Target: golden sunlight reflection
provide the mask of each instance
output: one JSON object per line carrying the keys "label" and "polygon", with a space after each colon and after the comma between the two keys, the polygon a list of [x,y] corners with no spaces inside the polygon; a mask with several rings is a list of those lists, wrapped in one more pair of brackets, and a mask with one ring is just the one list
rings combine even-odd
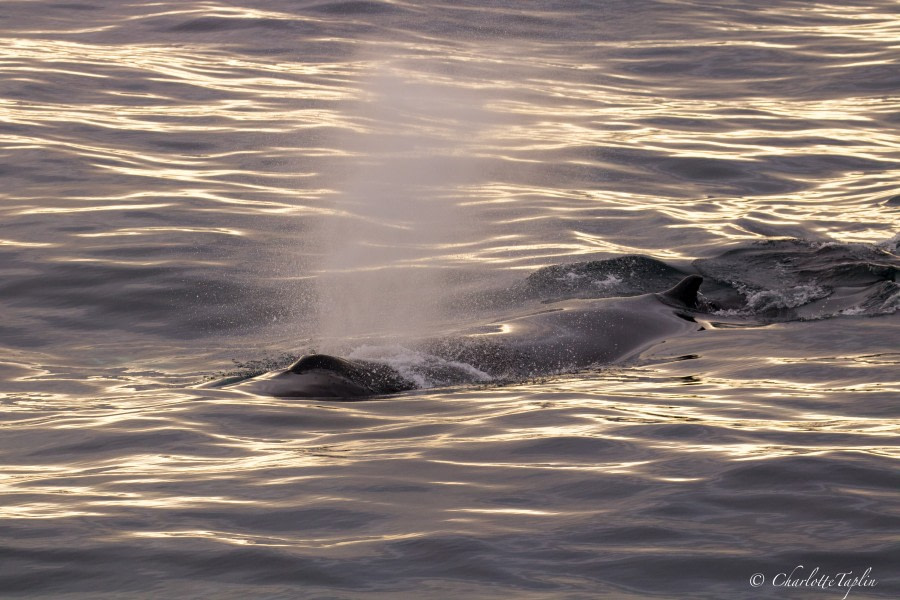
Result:
{"label": "golden sunlight reflection", "polygon": [[276,534],[260,535],[249,535],[228,531],[190,530],[173,530],[169,531],[144,531],[131,533],[129,537],[162,539],[171,538],[192,538],[205,539],[240,546],[289,547],[296,548],[322,549],[358,546],[393,541],[414,539],[424,536],[425,532],[416,532],[375,536],[358,535],[354,536],[335,536],[318,538],[312,537],[299,538],[295,536],[280,536]]}
{"label": "golden sunlight reflection", "polygon": [[31,242],[17,241],[6,239],[0,239],[0,246],[10,246],[22,248],[34,248],[53,247],[59,244],[48,242]]}
{"label": "golden sunlight reflection", "polygon": [[94,238],[99,237],[140,236],[149,235],[160,235],[172,232],[193,233],[206,233],[242,237],[246,235],[246,232],[238,229],[219,227],[146,227],[139,229],[117,229],[112,231],[95,233],[84,233],[74,234],[78,237]]}
{"label": "golden sunlight reflection", "polygon": [[113,205],[107,204],[83,207],[34,207],[20,210],[13,214],[23,215],[44,214],[70,213],[119,211],[164,208],[175,206],[173,203],[148,203],[146,204],[123,204]]}
{"label": "golden sunlight reflection", "polygon": [[[43,81],[45,76],[115,79],[121,70],[159,83],[149,90],[100,89],[90,103],[0,101],[0,122],[30,126],[30,135],[3,133],[0,140],[8,149],[58,153],[70,159],[86,160],[93,172],[123,182],[97,196],[80,196],[92,205],[59,206],[48,204],[46,191],[37,186],[16,199],[35,203],[5,210],[9,216],[142,210],[182,210],[168,198],[210,203],[197,210],[227,210],[230,214],[377,220],[334,205],[341,190],[322,181],[333,171],[347,173],[347,165],[322,165],[320,158],[359,165],[379,156],[345,141],[383,133],[390,124],[394,142],[444,141],[428,149],[445,160],[469,161],[451,200],[466,213],[509,209],[491,216],[491,233],[451,242],[440,240],[402,266],[466,267],[474,265],[523,270],[577,258],[642,253],[681,261],[720,244],[756,239],[768,231],[811,231],[849,241],[878,242],[897,221],[869,199],[895,182],[897,135],[876,124],[895,110],[889,96],[794,98],[762,94],[742,99],[739,112],[730,98],[646,94],[648,78],[628,71],[629,59],[615,54],[622,41],[597,42],[616,77],[587,77],[602,67],[563,55],[526,58],[530,49],[496,43],[487,51],[462,44],[449,54],[440,42],[419,36],[391,42],[372,40],[368,51],[341,61],[258,60],[209,44],[108,44],[16,37],[0,53],[7,75]],[[466,114],[414,111],[399,121],[356,109],[382,99],[360,82],[385,69],[400,84],[458,93],[482,103],[484,114],[466,124]],[[64,122],[116,133],[260,136],[237,147],[174,152],[98,139],[80,143],[51,133]],[[161,7],[157,17],[201,14],[219,19],[263,19],[295,22],[299,15],[231,6]],[[833,155],[837,149],[842,159],[881,163],[883,172],[860,177],[846,170],[808,176],[791,161],[807,161],[810,154]],[[780,24],[765,24],[773,39],[697,39],[693,45],[786,51],[798,49]],[[720,163],[748,185],[763,184],[750,198],[702,171],[691,172],[690,161]],[[895,33],[875,12],[841,34],[887,40]],[[889,59],[872,51],[848,57],[833,68],[865,68]],[[118,228],[79,234],[84,237],[147,236],[150,229]],[[625,44],[636,51],[682,46],[681,40],[637,40]],[[184,228],[183,232],[254,236],[237,228]],[[640,232],[628,229],[629,220],[650,213],[658,223]],[[427,68],[427,58],[438,56],[455,68],[454,76]],[[783,175],[804,183],[801,189],[782,192],[776,184]],[[129,206],[113,200],[129,193],[145,194],[149,201]],[[662,228],[682,242],[660,246],[653,231]],[[575,179],[528,174],[531,169],[572,173]],[[211,100],[190,101],[185,88],[215,95]],[[419,149],[389,154],[397,161],[419,158]],[[654,166],[659,158],[688,161],[685,172],[679,164]],[[836,35],[836,29],[827,25],[810,28],[820,35]],[[301,20],[322,24],[329,19],[306,15]],[[482,174],[499,170],[501,177],[478,179]],[[645,158],[628,158],[637,148]]]}
{"label": "golden sunlight reflection", "polygon": [[458,512],[467,513],[490,514],[516,515],[529,516],[539,516],[556,517],[563,516],[567,514],[585,514],[588,512],[595,512],[594,510],[588,511],[584,511],[581,513],[564,513],[556,511],[548,511],[531,509],[499,508],[494,509],[490,508],[459,508],[447,512]]}
{"label": "golden sunlight reflection", "polygon": [[640,474],[642,470],[637,467],[649,464],[653,461],[630,461],[614,462],[603,464],[597,464],[593,462],[576,463],[552,462],[531,463],[515,461],[503,462],[481,461],[435,461],[436,463],[475,468],[491,469],[495,468],[517,470],[538,470],[579,471],[616,474]]}
{"label": "golden sunlight reflection", "polygon": [[29,503],[4,507],[0,507],[0,518],[7,519],[58,519],[92,517],[103,517],[104,513],[85,510],[81,510],[64,507],[61,503]]}

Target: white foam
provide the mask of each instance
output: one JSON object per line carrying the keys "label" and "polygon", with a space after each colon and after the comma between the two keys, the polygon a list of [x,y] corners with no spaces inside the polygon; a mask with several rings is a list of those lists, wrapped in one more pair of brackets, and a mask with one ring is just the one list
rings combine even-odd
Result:
{"label": "white foam", "polygon": [[493,377],[469,364],[455,361],[449,361],[436,356],[399,345],[362,345],[348,354],[348,358],[355,360],[366,360],[386,364],[396,370],[402,376],[412,382],[419,388],[430,388],[463,383],[476,383],[492,381]]}
{"label": "white foam", "polygon": [[556,278],[559,281],[566,282],[564,283],[572,284],[581,279],[584,278],[584,274],[577,273],[573,271],[570,271],[565,274],[561,276]]}
{"label": "white foam", "polygon": [[829,296],[829,291],[819,286],[813,285],[805,285],[773,290],[761,290],[745,293],[746,300],[749,308],[754,311],[761,311],[775,309],[794,308],[802,306],[814,301]]}
{"label": "white foam", "polygon": [[608,274],[605,279],[601,280],[595,279],[591,283],[596,287],[603,288],[608,288],[615,287],[622,283],[622,279],[612,274]]}
{"label": "white foam", "polygon": [[900,247],[900,232],[890,238],[875,244],[875,247],[889,252],[897,252]]}

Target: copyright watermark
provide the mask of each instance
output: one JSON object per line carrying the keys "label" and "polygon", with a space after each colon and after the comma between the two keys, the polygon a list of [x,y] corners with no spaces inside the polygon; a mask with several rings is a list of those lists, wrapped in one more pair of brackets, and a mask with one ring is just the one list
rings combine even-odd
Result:
{"label": "copyright watermark", "polygon": [[819,588],[825,590],[835,590],[844,592],[842,600],[847,600],[854,589],[859,588],[873,588],[879,583],[872,575],[872,568],[868,567],[863,572],[855,571],[850,571],[831,573],[822,572],[818,566],[810,569],[802,565],[798,565],[789,572],[780,572],[770,578],[764,573],[755,573],[749,577],[750,587],[759,588],[767,585],[776,588]]}

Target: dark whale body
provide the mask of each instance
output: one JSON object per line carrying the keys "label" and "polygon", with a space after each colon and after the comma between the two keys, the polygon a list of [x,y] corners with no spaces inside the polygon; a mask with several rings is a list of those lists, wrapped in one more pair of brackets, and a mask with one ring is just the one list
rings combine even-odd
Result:
{"label": "dark whale body", "polygon": [[[665,339],[699,329],[690,315],[698,304],[698,291],[703,277],[690,274],[673,288],[663,293],[626,298],[610,298],[559,302],[539,311],[509,316],[447,338],[417,344],[415,349],[457,364],[469,365],[495,379],[518,379],[563,372],[598,364],[612,364],[632,357]],[[282,397],[355,398],[395,393],[416,388],[415,384],[390,366],[375,362],[345,359],[327,355],[315,354],[304,356],[284,371],[273,372],[233,385],[254,393]]]}
{"label": "dark whale body", "polygon": [[238,385],[256,393],[281,397],[294,397],[353,398],[396,393],[416,388],[414,384],[406,379],[390,366],[375,362],[352,360],[321,354],[313,354],[302,357],[286,370],[269,373],[249,380]]}

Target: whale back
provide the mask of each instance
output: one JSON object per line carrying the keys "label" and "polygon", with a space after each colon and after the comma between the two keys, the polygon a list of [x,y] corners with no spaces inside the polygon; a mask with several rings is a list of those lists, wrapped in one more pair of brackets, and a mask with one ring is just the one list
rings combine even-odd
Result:
{"label": "whale back", "polygon": [[682,305],[691,308],[696,308],[698,304],[698,293],[700,286],[703,281],[703,277],[696,275],[688,275],[672,288],[657,295],[669,304]]}
{"label": "whale back", "polygon": [[336,376],[344,379],[371,395],[396,393],[402,391],[413,389],[415,385],[401,376],[396,370],[385,364],[365,361],[350,360],[323,354],[311,354],[301,358],[292,365],[283,373],[287,376],[289,374],[300,377],[294,377],[298,382],[304,378],[309,379]]}
{"label": "whale back", "polygon": [[[671,289],[660,293],[620,298],[576,299],[555,303],[550,307],[510,315],[450,336],[416,342],[412,351],[422,353],[423,364],[405,365],[403,372],[429,382],[433,365],[448,366],[468,374],[462,381],[470,382],[473,370],[479,374],[475,381],[493,380],[502,381],[566,372],[592,365],[607,364],[629,360],[663,339],[698,329],[688,309],[698,309],[698,291],[703,278],[697,275],[689,275]],[[279,397],[311,397],[354,398],[392,394],[418,388],[417,384],[388,363],[349,359],[323,354],[308,354],[283,371],[275,372],[235,384],[246,390]]]}

